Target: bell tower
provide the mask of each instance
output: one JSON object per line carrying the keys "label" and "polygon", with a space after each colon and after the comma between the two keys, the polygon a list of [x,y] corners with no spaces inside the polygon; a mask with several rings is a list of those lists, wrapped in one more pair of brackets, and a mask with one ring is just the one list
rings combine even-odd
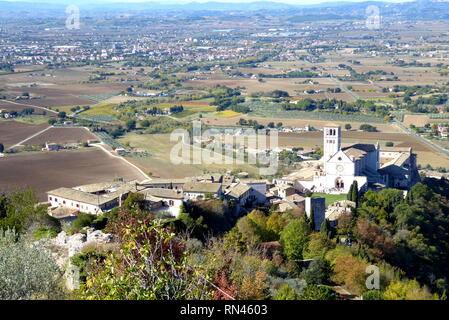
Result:
{"label": "bell tower", "polygon": [[327,161],[341,149],[341,127],[339,126],[330,126],[328,127],[324,127],[323,131],[324,135],[324,139],[323,148],[324,161]]}

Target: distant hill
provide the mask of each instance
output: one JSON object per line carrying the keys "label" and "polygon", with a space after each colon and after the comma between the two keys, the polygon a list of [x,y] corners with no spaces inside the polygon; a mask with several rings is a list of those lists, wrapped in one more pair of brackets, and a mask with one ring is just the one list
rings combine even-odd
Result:
{"label": "distant hill", "polygon": [[449,2],[441,1],[422,0],[413,2],[395,3],[380,1],[352,2],[345,1],[341,2],[328,2],[312,5],[295,5],[273,2],[258,1],[247,3],[213,2],[200,3],[196,2],[183,3],[183,4],[155,2],[131,3],[124,3],[96,2],[84,0],[75,1],[69,0],[42,0],[42,3],[28,2],[16,2],[0,1],[0,17],[29,16],[44,17],[65,15],[65,7],[69,4],[76,3],[86,16],[104,13],[110,14],[133,13],[157,14],[157,12],[182,12],[187,15],[191,12],[196,15],[207,14],[207,12],[221,12],[225,14],[229,12],[249,12],[258,11],[272,14],[289,15],[288,22],[303,22],[336,19],[347,19],[352,20],[364,17],[366,8],[370,5],[375,5],[380,8],[381,14],[384,18],[435,20],[449,19]]}

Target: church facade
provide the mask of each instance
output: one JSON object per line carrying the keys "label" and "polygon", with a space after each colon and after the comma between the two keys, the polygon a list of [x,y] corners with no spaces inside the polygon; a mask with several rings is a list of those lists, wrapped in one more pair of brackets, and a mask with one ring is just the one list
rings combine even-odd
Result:
{"label": "church facade", "polygon": [[296,183],[300,189],[307,189],[313,192],[334,193],[339,194],[348,193],[350,188],[354,181],[357,181],[360,191],[365,191],[369,188],[381,188],[390,187],[407,189],[417,182],[418,176],[416,164],[416,154],[413,153],[411,148],[403,149],[389,149],[381,150],[378,142],[376,145],[368,144],[356,144],[342,148],[341,142],[342,134],[341,126],[330,126],[323,129],[323,156],[318,165],[313,168],[313,173],[304,179],[299,179]]}

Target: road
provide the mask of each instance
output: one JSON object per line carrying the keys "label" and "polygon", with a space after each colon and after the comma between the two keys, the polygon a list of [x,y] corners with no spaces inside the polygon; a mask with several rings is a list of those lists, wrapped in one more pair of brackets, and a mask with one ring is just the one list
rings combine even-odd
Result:
{"label": "road", "polygon": [[444,149],[430,141],[418,135],[414,132],[407,128],[400,122],[396,120],[393,120],[394,123],[401,129],[406,133],[411,135],[415,137],[423,142],[437,150],[446,155],[449,156],[449,151]]}
{"label": "road", "polygon": [[346,93],[351,96],[354,101],[356,101],[360,99],[360,97],[347,88],[339,79],[335,78],[331,75],[331,78],[334,82],[337,85]]}
{"label": "road", "polygon": [[59,114],[56,111],[49,109],[45,107],[38,106],[29,104],[18,103],[13,101],[7,100],[0,100],[1,103],[1,101],[5,101],[5,102],[17,105],[29,107],[41,109],[55,114]]}
{"label": "road", "polygon": [[12,149],[21,145],[27,141],[39,135],[52,128],[54,127],[52,126],[50,126],[30,136],[16,144],[8,148],[11,149]]}
{"label": "road", "polygon": [[123,157],[114,154],[108,150],[104,147],[104,143],[102,142],[103,143],[91,144],[89,145],[95,147],[99,148],[109,155],[111,157],[121,159],[119,160],[123,161],[130,166],[139,171],[140,174],[147,180],[152,180],[145,172],[135,165]]}

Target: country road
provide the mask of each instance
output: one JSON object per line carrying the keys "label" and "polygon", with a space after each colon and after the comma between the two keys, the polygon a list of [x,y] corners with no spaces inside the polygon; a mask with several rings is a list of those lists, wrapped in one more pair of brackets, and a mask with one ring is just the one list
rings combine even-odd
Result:
{"label": "country road", "polygon": [[423,142],[437,150],[446,155],[449,156],[449,151],[444,149],[430,141],[418,135],[414,132],[407,128],[400,122],[396,120],[393,120],[394,123],[401,129],[406,133],[411,135],[415,137]]}
{"label": "country road", "polygon": [[0,100],[0,102],[3,101],[13,104],[23,106],[36,108],[40,109],[56,114],[58,114],[59,113],[55,111],[47,108],[45,107],[38,106],[29,104],[18,103],[13,101],[7,100]]}
{"label": "country road", "polygon": [[135,169],[138,170],[141,175],[147,180],[152,180],[145,172],[135,165],[123,157],[112,153],[103,146],[103,142],[100,144],[90,144],[90,146],[93,146],[101,149],[102,150],[111,157],[119,159]]}

